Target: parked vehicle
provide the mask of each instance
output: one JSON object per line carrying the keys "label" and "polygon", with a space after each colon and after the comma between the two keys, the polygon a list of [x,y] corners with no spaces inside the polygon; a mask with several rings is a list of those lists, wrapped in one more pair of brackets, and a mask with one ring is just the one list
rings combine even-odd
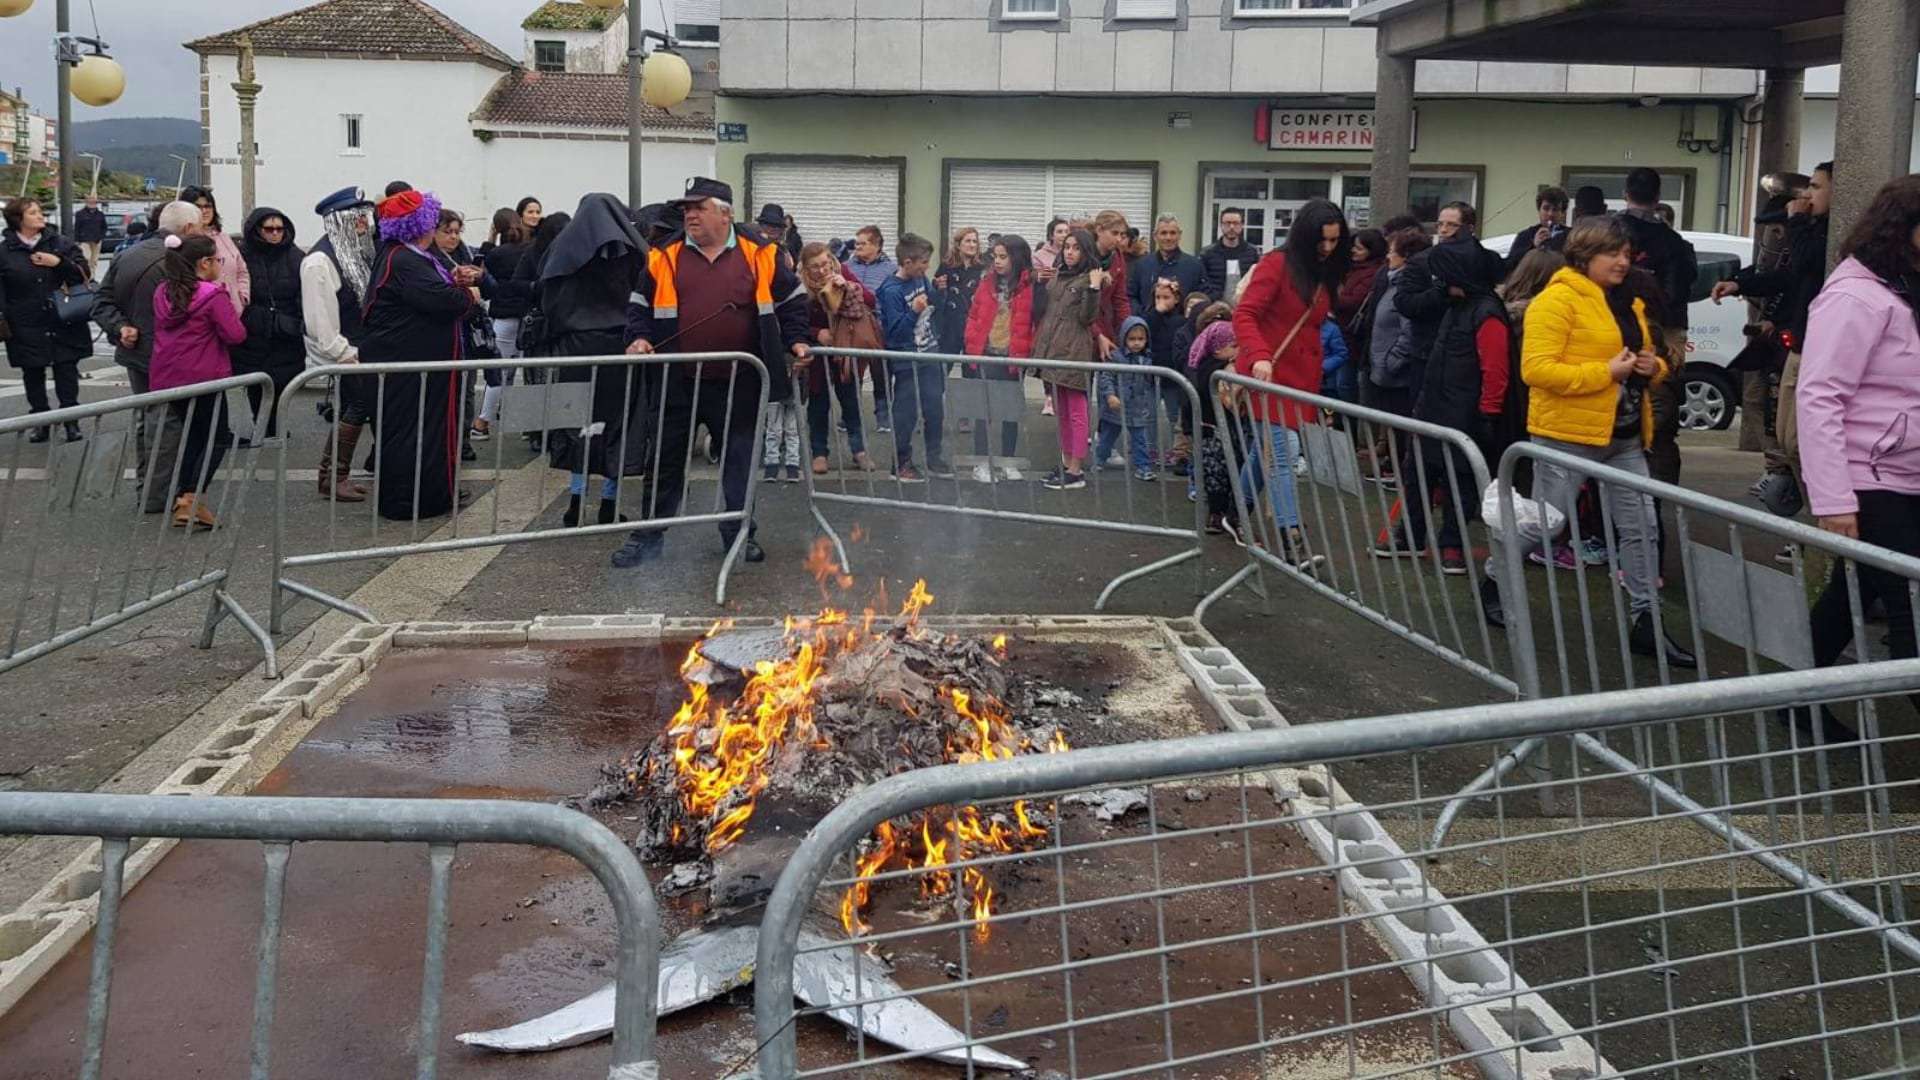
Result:
{"label": "parked vehicle", "polygon": [[[1713,284],[1729,279],[1753,257],[1753,239],[1729,234],[1684,231],[1680,234],[1695,247],[1699,268],[1689,304],[1689,355],[1681,373],[1680,418],[1683,427],[1698,430],[1724,430],[1733,423],[1741,397],[1738,373],[1728,367],[1747,345],[1748,306],[1743,302],[1712,303],[1710,296]],[[1504,255],[1512,244],[1514,233],[1482,239],[1485,247]]]}

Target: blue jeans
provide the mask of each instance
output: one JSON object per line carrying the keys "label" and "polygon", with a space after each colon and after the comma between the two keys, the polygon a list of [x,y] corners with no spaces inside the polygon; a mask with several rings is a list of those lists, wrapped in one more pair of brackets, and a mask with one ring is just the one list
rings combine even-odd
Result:
{"label": "blue jeans", "polygon": [[[1150,471],[1154,464],[1154,433],[1151,427],[1124,427],[1128,436],[1130,455],[1133,469],[1137,471]],[[1099,425],[1094,461],[1097,466],[1107,461],[1115,446],[1123,429],[1123,425],[1116,421],[1102,420]]]}
{"label": "blue jeans", "polygon": [[895,442],[897,464],[904,466],[912,463],[912,443],[916,426],[924,420],[925,428],[924,438],[928,465],[943,461],[944,398],[946,371],[944,364],[894,360],[888,362],[890,370],[893,438]]}
{"label": "blue jeans", "polygon": [[1270,472],[1274,478],[1270,499],[1275,524],[1281,531],[1299,526],[1300,520],[1294,466],[1297,450],[1294,442],[1298,437],[1285,424],[1256,421],[1252,421],[1251,439],[1241,471],[1242,488],[1250,498],[1267,489],[1267,477]]}

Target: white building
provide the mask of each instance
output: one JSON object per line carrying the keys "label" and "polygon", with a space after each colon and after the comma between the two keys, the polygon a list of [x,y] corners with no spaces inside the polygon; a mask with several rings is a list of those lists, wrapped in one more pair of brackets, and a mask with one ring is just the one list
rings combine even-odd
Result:
{"label": "white building", "polygon": [[[229,229],[239,225],[239,105],[234,91],[242,35],[251,40],[260,92],[256,107],[256,204],[288,212],[311,241],[310,209],[325,194],[352,184],[376,193],[395,178],[431,190],[482,228],[494,209],[534,194],[551,210],[569,209],[588,191],[627,191],[627,98],[621,61],[626,44],[623,15],[607,21],[600,44],[569,46],[567,55],[594,66],[558,72],[535,71],[531,31],[524,65],[422,0],[326,0],[314,5],[186,44],[201,58],[202,172],[222,200]],[[650,109],[645,122],[646,162],[642,186],[650,202],[680,193],[685,177],[712,173],[714,140],[710,106],[692,102],[669,113]],[[582,4],[548,4],[540,10],[569,17],[591,9]]]}

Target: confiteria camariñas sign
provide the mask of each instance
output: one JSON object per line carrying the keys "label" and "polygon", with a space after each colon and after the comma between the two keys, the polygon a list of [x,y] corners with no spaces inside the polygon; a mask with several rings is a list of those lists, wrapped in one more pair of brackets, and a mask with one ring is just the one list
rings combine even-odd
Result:
{"label": "confiteria camari\u00f1as sign", "polygon": [[1302,149],[1367,151],[1374,147],[1375,115],[1372,109],[1315,109],[1274,106],[1270,111],[1268,138],[1269,148],[1275,150],[1297,150]]}

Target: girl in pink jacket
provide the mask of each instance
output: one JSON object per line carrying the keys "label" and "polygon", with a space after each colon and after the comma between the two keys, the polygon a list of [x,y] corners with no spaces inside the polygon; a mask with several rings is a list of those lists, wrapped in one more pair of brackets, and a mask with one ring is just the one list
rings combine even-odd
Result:
{"label": "girl in pink jacket", "polygon": [[[1823,530],[1920,557],[1920,309],[1920,230],[1920,176],[1906,176],[1886,184],[1842,247],[1843,259],[1811,307],[1796,398],[1800,457],[1811,508]],[[1845,560],[1836,560],[1830,582],[1810,613],[1814,662],[1821,667],[1833,665],[1854,635]],[[1907,580],[1861,564],[1857,569],[1862,611],[1877,597],[1885,604],[1892,655],[1898,659],[1916,656],[1916,639]],[[1825,739],[1851,741],[1858,737],[1823,709]],[[1806,710],[1795,710],[1795,721],[1804,728],[1813,723]]]}
{"label": "girl in pink jacket", "polygon": [[[225,288],[219,282],[221,268],[214,241],[203,235],[186,238],[168,236],[162,267],[163,281],[154,294],[155,338],[150,368],[150,386],[155,391],[194,386],[229,378],[233,374],[228,350],[246,340],[246,332]],[[214,392],[169,402],[168,410],[182,425],[183,451],[175,482],[174,526],[213,529],[218,523],[200,493],[218,471],[232,437],[226,419],[225,394]]]}

